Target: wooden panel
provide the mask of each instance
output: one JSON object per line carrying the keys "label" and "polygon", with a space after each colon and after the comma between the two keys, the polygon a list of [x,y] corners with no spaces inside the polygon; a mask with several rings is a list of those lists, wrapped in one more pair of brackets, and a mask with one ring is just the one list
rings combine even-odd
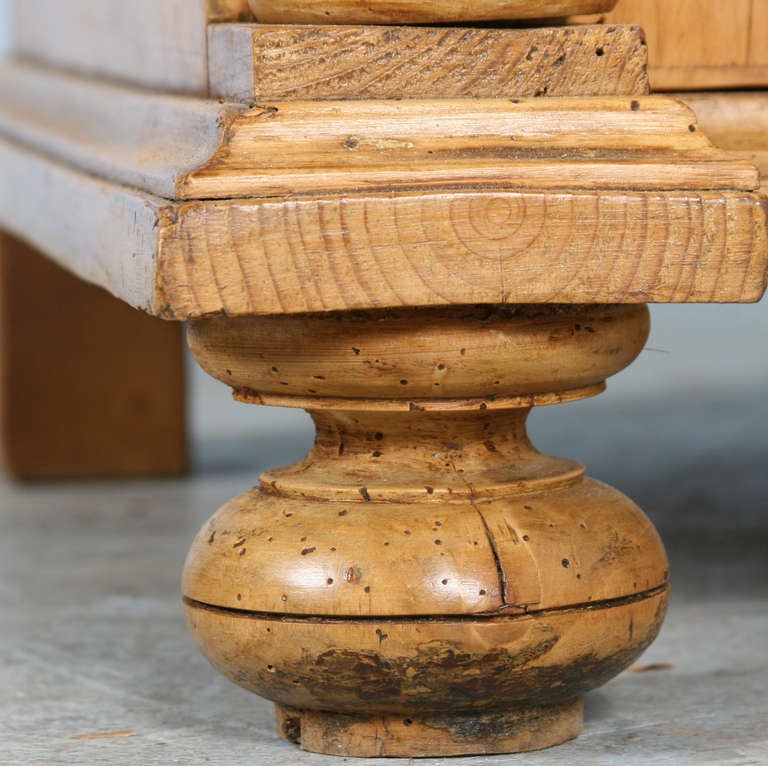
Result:
{"label": "wooden panel", "polygon": [[758,183],[755,169],[714,151],[706,137],[694,128],[695,115],[682,105],[665,97],[612,97],[540,99],[483,99],[377,100],[329,102],[274,102],[249,109],[244,105],[162,95],[45,72],[36,67],[8,64],[0,68],[0,134],[90,173],[170,199],[200,199],[248,196],[268,197],[305,193],[479,186],[509,188],[597,188],[648,189],[697,188],[755,189]]}
{"label": "wooden panel", "polygon": [[649,75],[652,89],[657,92],[684,91],[748,88],[761,88],[768,87],[768,66],[745,66],[743,67],[727,67],[649,68]]}
{"label": "wooden panel", "polygon": [[683,94],[686,101],[696,112],[701,126],[718,146],[737,153],[740,157],[756,164],[760,170],[763,179],[768,178],[768,92],[725,92],[721,93]]}
{"label": "wooden panel", "polygon": [[257,21],[268,23],[348,24],[365,23],[383,24],[458,23],[469,21],[483,21],[550,18],[582,13],[597,13],[609,10],[616,4],[616,0],[502,0],[386,0],[328,0],[320,4],[315,0],[249,0],[251,8]]}
{"label": "wooden panel", "polygon": [[768,68],[768,0],[753,0],[750,46],[749,47],[749,64],[753,66],[760,66]]}
{"label": "wooden panel", "polygon": [[155,320],[121,303],[102,290],[74,278],[18,240],[0,233],[0,457],[7,471],[16,478],[56,478],[175,475],[184,472],[186,464],[182,343],[178,327]]}
{"label": "wooden panel", "polygon": [[768,57],[766,41],[768,36],[768,0],[622,0],[612,12],[604,15],[603,19],[611,23],[639,24],[646,30],[649,52],[651,85],[654,90],[686,90],[768,86]]}
{"label": "wooden panel", "polygon": [[163,90],[205,94],[207,88],[206,29],[208,20],[240,20],[248,17],[247,0],[78,0],[11,0],[11,39],[14,52],[26,58],[85,73],[98,74]]}
{"label": "wooden panel", "polygon": [[640,95],[648,93],[646,50],[639,30],[633,27],[600,25],[571,28],[507,29],[408,27],[312,26],[225,24],[209,27],[210,90],[213,96],[259,102],[273,100],[454,97],[503,97],[549,95]]}
{"label": "wooden panel", "polygon": [[[447,303],[534,302],[748,301],[758,299],[764,288],[766,262],[765,213],[753,191],[760,185],[757,169],[714,148],[695,126],[694,114],[666,96],[539,99],[457,99],[271,103],[250,109],[207,101],[144,94],[110,85],[81,91],[65,77],[54,77],[30,99],[23,86],[35,78],[8,79],[0,101],[0,130],[10,137],[0,142],[0,224],[85,278],[148,311],[181,320],[214,313],[255,314]],[[113,135],[124,127],[125,137],[116,144]]]}

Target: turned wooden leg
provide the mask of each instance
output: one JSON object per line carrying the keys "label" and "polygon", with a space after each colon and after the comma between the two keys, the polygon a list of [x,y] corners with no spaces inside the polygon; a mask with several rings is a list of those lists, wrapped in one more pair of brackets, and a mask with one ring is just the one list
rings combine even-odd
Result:
{"label": "turned wooden leg", "polygon": [[183,351],[178,326],[151,318],[117,300],[103,290],[80,281],[20,241],[0,231],[0,459],[9,475],[23,479],[171,475],[182,473],[186,467]]}
{"label": "turned wooden leg", "polygon": [[551,746],[578,735],[582,726],[581,696],[626,668],[656,637],[667,605],[667,562],[661,542],[647,517],[623,494],[584,475],[580,463],[538,453],[526,436],[525,423],[531,407],[579,399],[601,392],[605,378],[628,365],[643,347],[649,327],[645,306],[528,306],[524,307],[466,307],[263,318],[217,318],[193,322],[189,334],[192,351],[206,371],[231,385],[241,401],[306,408],[318,427],[314,448],[301,463],[264,473],[260,486],[229,502],[201,529],[188,558],[182,585],[189,625],[202,651],[225,676],[276,703],[279,732],[311,751],[350,756],[435,756],[522,751]]}

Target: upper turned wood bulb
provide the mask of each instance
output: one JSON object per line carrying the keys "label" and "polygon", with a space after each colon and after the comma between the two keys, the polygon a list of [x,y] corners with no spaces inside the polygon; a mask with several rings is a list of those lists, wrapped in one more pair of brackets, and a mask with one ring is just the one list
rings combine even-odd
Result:
{"label": "upper turned wood bulb", "polygon": [[353,24],[401,24],[446,23],[556,18],[577,14],[606,13],[616,5],[616,0],[511,0],[393,0],[331,0],[319,3],[314,0],[248,0],[257,21],[270,23]]}

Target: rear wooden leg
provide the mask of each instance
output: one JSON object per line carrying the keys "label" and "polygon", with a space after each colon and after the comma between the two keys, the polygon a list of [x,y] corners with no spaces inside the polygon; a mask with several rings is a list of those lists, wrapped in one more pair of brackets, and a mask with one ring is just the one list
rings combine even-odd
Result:
{"label": "rear wooden leg", "polygon": [[178,325],[161,322],[127,306],[99,288],[80,281],[19,240],[0,231],[0,460],[8,474],[19,479],[47,479],[178,475],[186,470],[183,350]]}

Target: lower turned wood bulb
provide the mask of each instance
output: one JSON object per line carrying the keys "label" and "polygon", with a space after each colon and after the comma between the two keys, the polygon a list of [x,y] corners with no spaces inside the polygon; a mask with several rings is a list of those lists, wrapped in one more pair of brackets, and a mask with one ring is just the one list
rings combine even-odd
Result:
{"label": "lower turned wood bulb", "polygon": [[623,494],[585,475],[579,463],[538,453],[526,436],[525,421],[532,406],[578,399],[601,392],[605,378],[629,364],[644,346],[649,318],[644,306],[430,308],[297,317],[213,318],[192,324],[190,347],[205,370],[231,385],[241,400],[307,408],[317,423],[315,447],[300,464],[264,473],[259,486],[224,505],[202,529],[189,552],[182,585],[189,626],[203,653],[229,679],[276,703],[278,732],[308,750],[336,755],[413,757],[526,751],[551,746],[577,736],[582,728],[581,696],[629,666],[657,635],[666,609],[668,569],[662,544],[647,517]]}

